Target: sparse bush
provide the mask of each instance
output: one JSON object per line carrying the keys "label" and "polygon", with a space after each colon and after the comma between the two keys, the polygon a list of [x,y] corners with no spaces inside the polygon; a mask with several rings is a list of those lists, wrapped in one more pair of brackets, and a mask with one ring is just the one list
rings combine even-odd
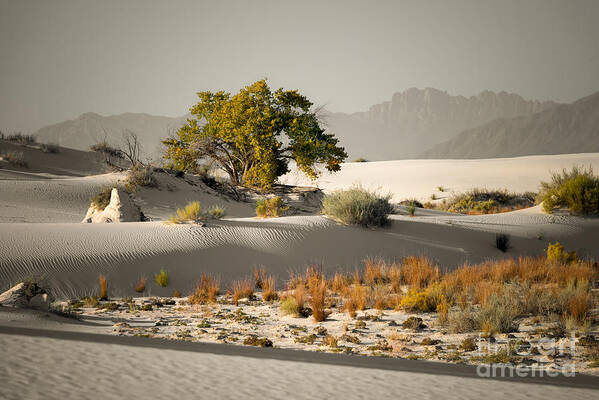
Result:
{"label": "sparse bush", "polygon": [[154,168],[150,166],[146,166],[138,163],[134,165],[128,173],[127,181],[125,185],[125,189],[130,193],[135,191],[139,187],[157,187],[158,183],[154,174]]}
{"label": "sparse bush", "polygon": [[297,317],[301,316],[300,315],[300,311],[296,301],[294,297],[292,296],[288,296],[283,298],[280,304],[280,308],[282,313],[285,315],[291,315]]}
{"label": "sparse bush", "polygon": [[83,305],[87,308],[94,308],[98,306],[99,302],[98,298],[95,296],[87,296],[82,299]]}
{"label": "sparse bush", "polygon": [[107,300],[108,296],[107,291],[107,280],[105,276],[104,275],[100,275],[98,279],[99,281],[100,290],[100,294],[99,299],[102,300]]}
{"label": "sparse bush", "polygon": [[555,208],[566,207],[574,214],[591,215],[595,215],[599,214],[599,177],[594,175],[592,167],[586,169],[575,166],[570,171],[563,169],[561,173],[553,173],[550,182],[542,182],[539,194],[539,199],[543,201],[543,207],[546,212],[551,213]]}
{"label": "sparse bush", "polygon": [[469,337],[464,339],[461,343],[459,347],[460,350],[468,352],[474,351],[478,349],[475,338],[471,337]]}
{"label": "sparse bush", "polygon": [[440,208],[451,212],[469,214],[486,214],[506,212],[534,206],[535,194],[529,192],[519,194],[515,193],[511,193],[506,190],[494,190],[475,188],[467,192],[451,196],[448,201],[440,205]]}
{"label": "sparse bush", "polygon": [[177,209],[176,214],[169,217],[169,222],[175,224],[180,224],[186,222],[198,222],[202,216],[201,209],[201,205],[198,201],[194,201],[187,204],[183,209],[179,208]]}
{"label": "sparse bush", "polygon": [[269,302],[278,299],[278,294],[276,290],[275,281],[275,280],[272,276],[268,276],[264,281],[261,286],[262,290],[262,296],[264,301],[268,301]]}
{"label": "sparse bush", "polygon": [[113,156],[121,158],[122,154],[121,150],[111,146],[105,141],[102,141],[97,143],[90,146],[89,149],[90,151],[99,152],[112,156]]}
{"label": "sparse bush", "polygon": [[136,282],[135,289],[135,291],[138,293],[143,293],[145,290],[147,279],[148,278],[142,277]]}
{"label": "sparse bush", "polygon": [[214,205],[208,208],[208,215],[213,219],[219,219],[223,218],[226,214],[226,211],[224,207]]}
{"label": "sparse bush", "polygon": [[8,162],[10,164],[14,166],[24,167],[26,168],[28,167],[28,163],[25,158],[24,153],[20,151],[10,151],[6,152],[0,153],[0,157],[4,160]]}
{"label": "sparse bush", "polygon": [[497,234],[495,240],[496,248],[503,252],[505,252],[508,250],[509,246],[510,239],[509,235],[505,234]]}
{"label": "sparse bush", "polygon": [[280,217],[284,215],[289,209],[289,207],[285,205],[282,199],[278,196],[267,199],[261,199],[257,201],[256,206],[256,215],[261,218],[269,218]]}
{"label": "sparse bush", "polygon": [[254,291],[254,282],[250,279],[246,278],[233,282],[232,287],[232,294],[235,305],[238,305],[239,300],[245,298],[252,299]]}
{"label": "sparse bush", "polygon": [[337,348],[338,346],[338,339],[331,335],[327,335],[323,338],[322,342],[324,346],[325,345],[332,348]]}
{"label": "sparse bush", "polygon": [[410,216],[410,217],[414,217],[415,213],[415,206],[412,204],[411,203],[408,207],[408,212]]}
{"label": "sparse bush", "polygon": [[325,196],[322,202],[323,206],[322,213],[339,222],[348,225],[358,225],[364,227],[375,227],[386,226],[389,222],[388,215],[393,212],[393,207],[390,203],[390,195],[385,196],[381,196],[374,192],[370,192],[360,187],[354,187],[347,190],[339,190]]}
{"label": "sparse bush", "polygon": [[566,264],[570,264],[579,260],[575,251],[569,252],[564,252],[564,247],[558,242],[556,242],[548,245],[547,252],[547,260],[549,261],[558,262]]}
{"label": "sparse bush", "polygon": [[359,157],[355,159],[354,162],[359,163],[368,162],[368,160],[362,157]]}
{"label": "sparse bush", "polygon": [[247,345],[261,347],[273,347],[273,345],[272,341],[267,338],[259,338],[255,336],[250,336],[246,338],[245,338],[243,342],[244,345]]}
{"label": "sparse bush", "polygon": [[496,333],[507,333],[517,330],[517,324],[514,322],[519,313],[518,302],[520,300],[507,295],[500,295],[492,294],[486,303],[482,305],[479,317],[479,326],[484,332],[490,335]]}
{"label": "sparse bush", "polygon": [[51,143],[44,143],[40,145],[40,147],[41,151],[45,153],[56,154],[60,152],[60,148],[57,144]]}
{"label": "sparse bush", "polygon": [[167,271],[163,269],[161,269],[159,273],[155,275],[154,279],[157,284],[162,287],[166,287],[168,285],[169,281],[169,275]]}
{"label": "sparse bush", "polygon": [[102,211],[109,205],[111,197],[113,186],[109,187],[103,187],[100,192],[95,195],[91,198],[91,205],[99,211]]}
{"label": "sparse bush", "polygon": [[189,296],[188,300],[190,304],[204,304],[209,303],[215,301],[220,291],[219,282],[214,278],[211,275],[203,273],[200,277],[200,281],[196,283],[196,287],[194,292]]}
{"label": "sparse bush", "polygon": [[479,315],[471,307],[467,307],[462,310],[454,311],[449,312],[448,317],[448,325],[450,330],[454,333],[464,333],[471,332],[475,331],[479,329]]}
{"label": "sparse bush", "polygon": [[426,326],[423,322],[422,318],[417,317],[413,316],[411,316],[401,324],[403,329],[420,330],[426,328]]}

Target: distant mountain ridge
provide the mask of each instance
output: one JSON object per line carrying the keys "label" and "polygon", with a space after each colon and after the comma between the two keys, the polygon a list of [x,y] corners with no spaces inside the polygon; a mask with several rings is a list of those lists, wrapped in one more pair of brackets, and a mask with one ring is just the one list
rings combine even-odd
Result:
{"label": "distant mountain ridge", "polygon": [[571,104],[564,104],[530,115],[513,118],[504,118],[495,120],[481,126],[464,131],[452,139],[436,145],[422,154],[420,158],[485,158],[508,157],[542,154],[555,154],[599,152],[599,91],[591,95],[578,100]]}
{"label": "distant mountain ridge", "polygon": [[104,116],[91,112],[81,114],[78,118],[43,127],[34,133],[41,142],[53,142],[65,147],[81,150],[88,150],[91,145],[106,139],[108,143],[114,146],[120,146],[123,133],[128,130],[137,134],[143,147],[144,153],[149,156],[157,157],[160,153],[160,140],[165,137],[185,123],[187,117],[168,117],[151,115],[143,113],[127,113],[116,115]]}
{"label": "distant mountain ridge", "polygon": [[556,103],[549,101],[526,100],[517,94],[502,92],[483,91],[477,95],[468,97],[451,95],[446,92],[431,88],[420,89],[412,88],[403,92],[395,93],[390,101],[374,105],[367,111],[350,114],[340,113],[326,113],[323,120],[331,130],[339,138],[350,154],[350,158],[362,157],[372,160],[415,158],[432,146],[447,140],[467,129],[476,127],[498,118],[507,118],[524,115],[528,115],[554,107]]}

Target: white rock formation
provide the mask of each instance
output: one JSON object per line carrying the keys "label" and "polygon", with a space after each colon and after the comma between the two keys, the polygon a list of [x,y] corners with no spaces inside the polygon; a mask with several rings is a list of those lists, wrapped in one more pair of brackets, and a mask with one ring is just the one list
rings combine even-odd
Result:
{"label": "white rock formation", "polygon": [[113,188],[111,194],[110,202],[109,203],[104,210],[99,210],[93,205],[90,206],[82,223],[105,223],[132,222],[141,221],[141,213],[138,207],[133,202],[129,195],[121,189]]}

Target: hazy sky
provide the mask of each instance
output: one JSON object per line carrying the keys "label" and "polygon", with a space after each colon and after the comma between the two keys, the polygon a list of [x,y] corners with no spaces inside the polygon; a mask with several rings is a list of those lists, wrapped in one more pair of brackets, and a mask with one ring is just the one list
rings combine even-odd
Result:
{"label": "hazy sky", "polygon": [[0,0],[0,129],[31,130],[90,111],[108,115],[130,111],[173,116],[185,115],[198,90],[233,90],[267,76],[272,87],[298,88],[316,103],[335,111],[355,112],[389,99],[393,93],[412,87],[435,87],[453,94],[473,95],[485,89],[518,93],[527,98],[568,102],[599,90],[599,0],[577,1],[573,0],[373,1],[142,1],[120,0],[114,1]]}

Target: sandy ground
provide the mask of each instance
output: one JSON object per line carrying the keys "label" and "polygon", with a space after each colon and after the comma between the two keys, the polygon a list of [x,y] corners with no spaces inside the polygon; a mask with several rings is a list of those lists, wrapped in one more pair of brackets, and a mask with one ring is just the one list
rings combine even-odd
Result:
{"label": "sandy ground", "polygon": [[[450,196],[452,192],[463,192],[476,187],[485,187],[489,189],[507,189],[515,192],[538,191],[539,182],[550,178],[551,172],[559,172],[563,168],[569,168],[574,165],[593,166],[595,171],[599,171],[599,153],[587,153],[585,154],[571,154],[471,160],[406,160],[357,163],[345,163],[339,172],[332,174],[325,172],[317,181],[312,182],[295,169],[280,180],[284,183],[294,185],[304,185],[308,184],[318,186],[326,192],[358,184],[370,189],[378,189],[382,193],[390,193],[396,201],[413,198],[423,201],[429,201],[433,192],[440,198]],[[447,190],[442,194],[436,189],[441,185]]]}

